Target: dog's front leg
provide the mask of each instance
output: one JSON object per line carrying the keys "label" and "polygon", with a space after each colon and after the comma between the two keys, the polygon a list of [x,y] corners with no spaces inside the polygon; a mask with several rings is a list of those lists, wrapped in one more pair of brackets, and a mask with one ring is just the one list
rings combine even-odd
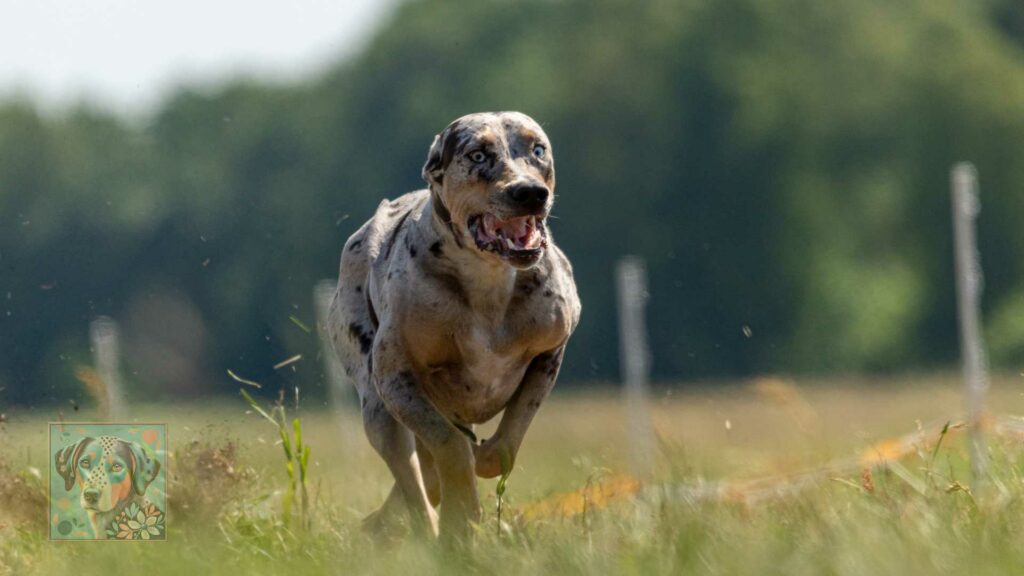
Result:
{"label": "dog's front leg", "polygon": [[507,405],[498,428],[493,436],[474,448],[476,462],[475,466],[476,474],[485,478],[492,478],[512,469],[517,454],[527,430],[541,404],[555,384],[564,353],[564,344],[558,348],[539,355],[532,361],[519,387]]}
{"label": "dog's front leg", "polygon": [[441,500],[440,515],[440,533],[443,538],[462,537],[469,533],[469,522],[479,522],[480,508],[476,488],[473,451],[467,439],[450,421],[437,411],[425,394],[399,344],[382,326],[374,347],[374,383],[388,411],[426,446],[432,455],[440,481]]}

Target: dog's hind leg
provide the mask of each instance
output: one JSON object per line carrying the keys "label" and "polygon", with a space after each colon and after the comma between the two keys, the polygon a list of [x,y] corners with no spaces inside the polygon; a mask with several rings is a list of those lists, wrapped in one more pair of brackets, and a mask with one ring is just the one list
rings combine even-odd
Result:
{"label": "dog's hind leg", "polygon": [[386,462],[396,481],[387,499],[381,508],[367,517],[363,524],[370,531],[386,531],[397,519],[398,513],[403,509],[409,509],[414,529],[437,534],[437,520],[435,511],[428,505],[415,452],[415,443],[411,433],[397,422],[386,410],[371,380],[371,347],[375,336],[377,320],[370,303],[368,274],[369,266],[365,253],[368,249],[367,226],[363,226],[346,244],[341,260],[339,286],[331,305],[327,329],[333,346],[347,374],[352,380],[359,394],[365,432],[372,446]]}
{"label": "dog's hind leg", "polygon": [[399,503],[403,503],[408,511],[413,528],[420,533],[438,534],[438,515],[429,504],[416,451],[416,446],[413,434],[396,420],[386,409],[376,393],[372,393],[364,398],[363,417],[365,431],[372,446],[385,461],[395,479],[395,485],[381,509],[367,520],[376,524],[386,525],[395,510],[400,509]]}

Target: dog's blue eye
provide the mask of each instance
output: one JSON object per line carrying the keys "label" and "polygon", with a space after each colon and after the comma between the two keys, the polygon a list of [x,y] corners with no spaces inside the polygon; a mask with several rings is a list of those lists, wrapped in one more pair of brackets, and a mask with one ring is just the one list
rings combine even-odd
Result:
{"label": "dog's blue eye", "polygon": [[123,468],[122,464],[116,463],[112,465],[111,470],[114,472],[120,472]]}
{"label": "dog's blue eye", "polygon": [[90,463],[88,459],[84,459],[80,461],[79,466],[82,468],[87,469],[90,467]]}
{"label": "dog's blue eye", "polygon": [[475,163],[481,163],[485,161],[487,157],[485,153],[481,151],[474,151],[469,154],[470,160]]}
{"label": "dog's blue eye", "polygon": [[538,158],[543,158],[545,154],[546,150],[543,145],[538,145],[533,148],[533,154]]}

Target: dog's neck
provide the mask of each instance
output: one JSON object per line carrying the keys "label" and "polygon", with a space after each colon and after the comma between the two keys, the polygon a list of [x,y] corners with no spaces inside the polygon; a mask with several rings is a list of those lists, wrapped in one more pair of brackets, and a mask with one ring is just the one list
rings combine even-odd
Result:
{"label": "dog's neck", "polygon": [[514,292],[516,278],[519,270],[505,261],[486,257],[471,244],[472,240],[461,237],[451,219],[451,215],[436,191],[432,189],[430,199],[424,209],[424,213],[420,220],[430,222],[430,234],[442,242],[443,254],[452,264],[452,273],[456,276],[472,307],[497,321],[502,319]]}

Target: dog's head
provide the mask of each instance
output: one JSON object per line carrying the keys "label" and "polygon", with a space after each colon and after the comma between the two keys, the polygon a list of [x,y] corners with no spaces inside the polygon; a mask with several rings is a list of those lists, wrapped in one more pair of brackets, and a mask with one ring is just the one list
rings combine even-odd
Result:
{"label": "dog's head", "polygon": [[435,137],[422,172],[434,195],[435,210],[451,225],[452,231],[486,258],[503,260],[519,268],[528,268],[539,260],[547,244],[546,219],[553,203],[555,175],[551,145],[544,131],[533,119],[519,112],[470,114],[457,119]]}
{"label": "dog's head", "polygon": [[70,491],[77,482],[81,490],[80,502],[83,509],[98,512],[106,512],[112,510],[134,493],[141,496],[160,471],[160,464],[142,444],[123,440],[112,436],[101,436],[97,439],[87,437],[58,451],[55,456],[56,469],[65,481],[65,489]]}

